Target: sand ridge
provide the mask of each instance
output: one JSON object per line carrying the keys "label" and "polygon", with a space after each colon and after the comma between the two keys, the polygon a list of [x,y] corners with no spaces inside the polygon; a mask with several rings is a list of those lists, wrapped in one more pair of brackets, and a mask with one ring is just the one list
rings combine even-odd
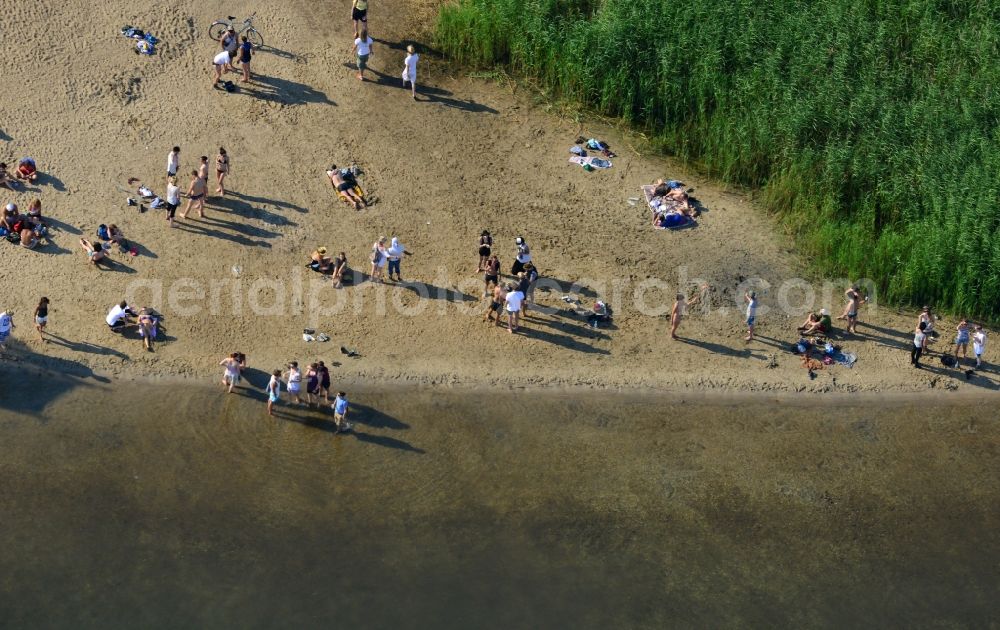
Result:
{"label": "sand ridge", "polygon": [[[116,0],[94,5],[71,1],[34,6],[29,17],[18,4],[0,15],[0,31],[19,35],[0,40],[0,63],[7,77],[23,76],[23,84],[3,93],[2,158],[10,164],[23,155],[35,156],[45,176],[38,186],[1,196],[22,206],[39,196],[54,228],[53,244],[34,252],[0,245],[0,269],[6,290],[1,306],[18,312],[12,360],[71,374],[106,374],[121,378],[174,375],[208,378],[223,355],[239,348],[261,369],[274,369],[289,360],[340,362],[334,378],[434,384],[618,387],[755,391],[997,390],[995,367],[967,381],[955,370],[912,371],[906,347],[914,318],[882,306],[859,337],[836,341],[860,357],[855,369],[832,367],[811,381],[787,349],[801,316],[761,314],[758,341],[745,346],[738,285],[748,278],[763,277],[774,285],[806,273],[786,235],[741,192],[729,191],[666,160],[645,154],[639,139],[592,119],[579,123],[550,114],[532,95],[488,80],[470,79],[433,53],[428,34],[434,4],[389,2],[372,7],[375,80],[361,84],[353,77],[347,2],[317,8],[309,2],[241,4],[228,9],[241,18],[253,9],[268,46],[254,58],[255,83],[235,94],[211,89],[210,60],[218,45],[205,34],[217,11],[193,2],[137,6]],[[513,336],[481,323],[480,275],[474,273],[476,240],[482,228],[491,230],[505,270],[511,263],[514,236],[526,236],[543,277],[559,281],[561,289],[538,293],[539,301],[559,312],[527,318],[525,334]],[[128,177],[137,177],[162,194],[166,154],[175,143],[182,147],[181,175],[225,145],[233,163],[226,197],[209,197],[205,220],[184,221],[171,231],[159,213],[125,206]],[[302,267],[315,246],[346,252],[354,267],[367,272],[368,249],[378,235],[397,236],[415,253],[404,261],[403,277],[423,284],[399,287],[366,283],[336,291]],[[663,175],[683,179],[706,209],[696,230],[655,232],[643,207],[627,205],[641,185]],[[138,341],[108,334],[102,317],[129,287],[166,316],[167,341],[148,354]],[[648,312],[669,307],[680,276],[710,282],[709,312],[695,311],[681,330],[688,342],[670,342],[667,319]],[[137,258],[115,254],[116,271],[99,271],[86,265],[76,239],[92,238],[99,223],[117,223],[139,251]],[[322,172],[334,162],[363,168],[362,184],[379,202],[359,213],[336,201]],[[603,138],[619,153],[610,172],[587,173],[567,162],[567,149],[578,134]],[[617,305],[614,327],[591,330],[558,298],[575,283],[585,307],[600,297]],[[421,101],[412,102],[398,79],[407,42],[421,44]],[[118,30],[127,24],[146,29],[163,40],[155,57],[137,56]],[[41,294],[50,297],[52,344],[32,344],[31,311]],[[308,326],[331,335],[330,344],[303,343],[300,332]],[[72,37],[53,36],[51,24],[77,24]],[[840,286],[825,305],[837,315],[843,306]],[[136,281],[163,287],[156,304]],[[645,315],[633,296],[639,285],[647,286]],[[168,300],[171,287],[178,296],[201,290],[204,298]],[[338,346],[358,348],[361,358],[345,359]],[[778,298],[774,289],[762,297],[772,307]],[[950,339],[953,320],[937,327]],[[34,72],[11,65],[17,58]]]}

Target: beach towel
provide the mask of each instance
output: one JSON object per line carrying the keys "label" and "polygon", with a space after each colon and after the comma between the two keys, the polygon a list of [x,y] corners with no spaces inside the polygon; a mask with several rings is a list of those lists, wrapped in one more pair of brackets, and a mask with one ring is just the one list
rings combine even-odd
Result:
{"label": "beach towel", "polygon": [[568,160],[572,163],[578,164],[585,167],[589,167],[593,169],[607,169],[612,167],[612,163],[608,160],[591,156],[586,157],[574,156]]}
{"label": "beach towel", "polygon": [[683,214],[677,213],[668,213],[662,216],[660,224],[656,229],[677,229],[685,226],[692,222],[690,218]]}
{"label": "beach towel", "polygon": [[843,352],[837,351],[832,356],[833,360],[839,365],[845,366],[852,369],[857,359],[856,353]]}
{"label": "beach towel", "polygon": [[575,145],[569,149],[571,153],[578,156],[585,157],[587,154],[585,150],[579,146]]}

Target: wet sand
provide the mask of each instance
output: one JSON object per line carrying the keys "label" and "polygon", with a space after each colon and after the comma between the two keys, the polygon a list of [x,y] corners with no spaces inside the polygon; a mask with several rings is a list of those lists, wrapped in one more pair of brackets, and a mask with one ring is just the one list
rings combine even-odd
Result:
{"label": "wet sand", "polygon": [[0,611],[11,627],[262,627],[266,626],[461,627],[987,626],[996,619],[1000,549],[1000,430],[993,406],[979,401],[933,406],[925,400],[823,404],[766,397],[694,400],[680,398],[537,393],[360,392],[354,396],[356,433],[334,436],[328,414],[281,406],[277,419],[266,418],[259,390],[229,397],[216,389],[135,383],[114,386],[55,383],[53,398],[39,400],[5,386],[0,401],[0,513],[5,515]]}

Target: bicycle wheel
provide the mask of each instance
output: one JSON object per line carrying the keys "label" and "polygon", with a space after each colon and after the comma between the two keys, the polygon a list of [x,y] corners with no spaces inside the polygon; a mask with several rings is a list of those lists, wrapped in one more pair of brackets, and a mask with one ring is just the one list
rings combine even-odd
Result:
{"label": "bicycle wheel", "polygon": [[221,21],[214,21],[208,29],[208,34],[210,38],[216,41],[220,41],[229,27],[228,23]]}
{"label": "bicycle wheel", "polygon": [[255,29],[251,27],[246,30],[244,34],[245,34],[249,41],[254,47],[258,49],[263,48],[264,42],[262,35]]}

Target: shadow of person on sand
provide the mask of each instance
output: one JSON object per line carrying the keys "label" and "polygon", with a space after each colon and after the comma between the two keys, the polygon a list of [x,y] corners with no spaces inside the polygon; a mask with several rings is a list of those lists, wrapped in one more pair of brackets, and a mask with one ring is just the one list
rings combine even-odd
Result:
{"label": "shadow of person on sand", "polygon": [[119,359],[125,360],[129,359],[129,356],[117,350],[104,346],[82,341],[73,341],[61,336],[46,332],[47,343],[57,346],[63,347],[71,351],[76,352],[106,356],[113,356]]}
{"label": "shadow of person on sand", "polygon": [[426,55],[438,57],[443,57],[443,53],[439,50],[435,49],[428,45],[415,40],[405,39],[395,42],[372,37],[374,42],[393,50],[401,51],[405,51],[409,45],[413,45],[419,55]]}
{"label": "shadow of person on sand", "polygon": [[[8,339],[6,352],[0,365],[0,406],[18,413],[35,416],[43,421],[48,419],[44,412],[47,405],[76,387],[93,385],[84,381],[85,378],[101,384],[111,383],[111,379],[95,374],[92,369],[80,362],[38,353],[27,344],[17,339]],[[27,388],[23,386],[25,378],[44,382],[44,386]],[[25,373],[30,371],[37,371],[33,376]]]}
{"label": "shadow of person on sand", "polygon": [[[445,89],[417,82],[417,102],[436,102],[446,106],[474,113],[480,113],[499,114],[498,110],[472,100],[465,100],[450,98],[454,94]],[[401,76],[387,74],[369,66],[366,71],[375,76],[375,80],[368,79],[364,82],[384,87],[394,88],[409,95],[409,87],[403,85]],[[344,62],[343,66],[357,72],[357,65],[353,62]]]}
{"label": "shadow of person on sand", "polygon": [[[249,226],[207,217],[200,219],[189,217],[187,219],[175,221],[175,229],[195,234],[199,234],[232,242],[249,247],[271,248],[271,244],[264,240],[256,241],[247,236],[259,236],[263,238],[276,238],[277,233]],[[230,228],[239,233],[233,234],[216,228]]]}
{"label": "shadow of person on sand", "polygon": [[235,197],[249,203],[264,204],[275,206],[281,208],[291,209],[301,213],[307,213],[308,209],[286,201],[258,196],[250,195],[236,191],[227,190],[225,197],[220,198],[216,197],[211,199],[228,199]]}
{"label": "shadow of person on sand", "polygon": [[262,207],[258,207],[235,198],[226,196],[227,197],[214,197],[205,203],[207,207],[215,208],[223,212],[234,214],[245,218],[256,219],[268,224],[276,226],[297,226],[298,224],[282,215],[272,212]]}
{"label": "shadow of person on sand", "polygon": [[298,105],[310,103],[326,104],[336,106],[335,102],[329,99],[325,93],[305,84],[286,79],[262,75],[254,75],[252,83],[240,83],[240,91],[252,97],[266,101],[289,105]]}
{"label": "shadow of person on sand", "polygon": [[410,428],[410,425],[372,407],[354,402],[351,402],[350,420],[356,424],[361,424],[373,428],[380,428],[399,430],[405,430]]}
{"label": "shadow of person on sand", "polygon": [[51,173],[39,171],[36,183],[40,186],[48,185],[52,186],[54,190],[61,192],[65,192],[66,188],[62,181]]}

